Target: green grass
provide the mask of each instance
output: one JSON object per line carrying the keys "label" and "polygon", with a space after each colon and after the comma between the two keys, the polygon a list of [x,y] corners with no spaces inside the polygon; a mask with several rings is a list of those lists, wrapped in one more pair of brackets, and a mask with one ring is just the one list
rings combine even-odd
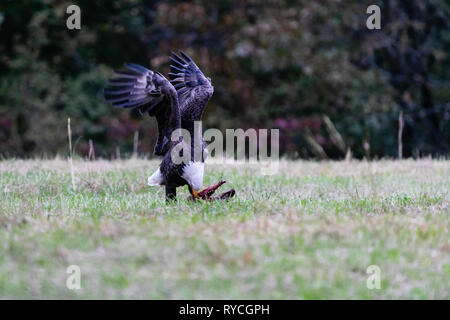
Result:
{"label": "green grass", "polygon": [[[0,160],[0,298],[72,298],[229,299],[388,299],[395,298],[418,299],[450,299],[450,261],[449,218],[450,162],[441,160],[358,162],[281,162],[278,174],[264,177],[255,166],[206,166],[205,187],[225,178],[228,182],[220,190],[234,187],[238,194],[230,202],[194,203],[187,201],[188,188],[178,189],[178,202],[166,206],[163,188],[147,187],[146,180],[159,164],[155,161],[134,160],[120,161],[74,162],[77,189],[72,191],[68,161],[59,160]],[[66,270],[69,265],[78,265],[81,269],[81,290],[66,289]],[[366,268],[373,264],[381,267],[381,290],[368,290]]]}

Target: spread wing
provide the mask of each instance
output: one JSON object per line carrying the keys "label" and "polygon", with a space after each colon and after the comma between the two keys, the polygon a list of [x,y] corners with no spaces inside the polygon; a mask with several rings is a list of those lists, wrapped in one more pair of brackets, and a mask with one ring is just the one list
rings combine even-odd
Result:
{"label": "spread wing", "polygon": [[104,91],[104,97],[113,107],[122,108],[138,109],[142,113],[147,113],[151,116],[156,117],[158,125],[158,139],[154,151],[154,155],[164,155],[168,148],[172,131],[180,127],[180,116],[178,103],[177,99],[171,99],[171,92],[176,91],[168,80],[161,74],[148,69],[139,65],[129,63],[125,63],[125,70],[114,71],[118,76],[109,80],[109,85]]}
{"label": "spread wing", "polygon": [[171,72],[169,73],[169,77],[174,86],[177,90],[180,107],[182,123],[182,128],[190,129],[191,123],[200,120],[204,109],[205,108],[213,93],[214,89],[209,78],[206,78],[190,56],[181,51],[180,52],[180,56],[173,52],[172,53],[169,58],[173,62],[170,66]]}

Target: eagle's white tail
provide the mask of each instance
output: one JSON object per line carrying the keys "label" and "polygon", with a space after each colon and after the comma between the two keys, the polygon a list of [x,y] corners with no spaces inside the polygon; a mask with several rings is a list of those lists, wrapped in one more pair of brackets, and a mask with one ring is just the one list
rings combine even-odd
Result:
{"label": "eagle's white tail", "polygon": [[153,176],[148,177],[148,185],[151,186],[155,186],[162,185],[163,181],[163,177],[159,168],[151,175]]}

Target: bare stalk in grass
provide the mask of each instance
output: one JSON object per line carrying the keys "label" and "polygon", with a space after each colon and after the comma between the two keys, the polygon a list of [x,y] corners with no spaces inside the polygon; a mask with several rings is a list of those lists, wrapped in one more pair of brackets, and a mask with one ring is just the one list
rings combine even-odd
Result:
{"label": "bare stalk in grass", "polygon": [[133,151],[132,158],[136,158],[135,159],[138,157],[138,150],[139,136],[139,132],[137,131],[134,132],[133,147]]}
{"label": "bare stalk in grass", "polygon": [[72,141],[71,126],[70,122],[70,118],[68,118],[68,131],[69,149],[69,162],[70,166],[71,176],[72,189],[75,190],[75,180],[73,164],[73,158]]}
{"label": "bare stalk in grass", "polygon": [[366,160],[370,160],[370,146],[369,137],[366,137],[363,141],[363,147],[365,154],[365,156]]}
{"label": "bare stalk in grass", "polygon": [[404,126],[403,113],[403,111],[400,111],[398,121],[398,126],[399,124],[398,131],[398,157],[401,161],[402,157],[402,148],[403,150],[402,143],[402,134]]}
{"label": "bare stalk in grass", "polygon": [[92,161],[93,160],[95,160],[95,151],[92,139],[89,139],[89,146],[88,159]]}
{"label": "bare stalk in grass", "polygon": [[348,147],[347,150],[345,157],[345,161],[348,162],[350,162],[352,159],[352,152],[350,147]]}
{"label": "bare stalk in grass", "polygon": [[309,128],[305,128],[303,132],[303,136],[305,140],[308,144],[313,154],[318,158],[323,160],[328,158],[326,153],[323,148],[314,138],[314,137]]}
{"label": "bare stalk in grass", "polygon": [[326,129],[328,132],[330,136],[332,141],[343,154],[347,154],[345,153],[348,152],[346,145],[342,136],[338,131],[331,120],[327,115],[323,115],[323,119]]}

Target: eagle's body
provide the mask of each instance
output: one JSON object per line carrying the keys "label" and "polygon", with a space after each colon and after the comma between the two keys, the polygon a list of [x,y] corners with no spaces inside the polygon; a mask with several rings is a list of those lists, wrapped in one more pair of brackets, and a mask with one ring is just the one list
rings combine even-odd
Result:
{"label": "eagle's body", "polygon": [[[114,107],[125,108],[137,108],[142,113],[147,113],[151,116],[156,117],[158,125],[158,137],[153,154],[163,157],[160,167],[148,179],[148,184],[152,186],[157,185],[165,185],[167,199],[172,199],[176,197],[176,188],[187,184],[191,193],[195,198],[203,184],[204,162],[203,154],[205,145],[201,133],[194,134],[194,121],[200,121],[204,110],[213,93],[213,87],[209,78],[206,78],[190,57],[181,52],[182,58],[174,53],[169,57],[173,63],[169,75],[171,82],[158,72],[154,72],[141,66],[133,64],[125,64],[127,70],[117,71],[118,77],[110,80],[110,85],[105,91],[105,97]],[[175,147],[182,147],[190,149],[190,161],[179,163],[172,160],[172,152]],[[178,129],[185,129],[189,131],[191,139],[190,144],[181,138],[172,142],[172,133]],[[194,138],[200,140],[195,142]]]}

